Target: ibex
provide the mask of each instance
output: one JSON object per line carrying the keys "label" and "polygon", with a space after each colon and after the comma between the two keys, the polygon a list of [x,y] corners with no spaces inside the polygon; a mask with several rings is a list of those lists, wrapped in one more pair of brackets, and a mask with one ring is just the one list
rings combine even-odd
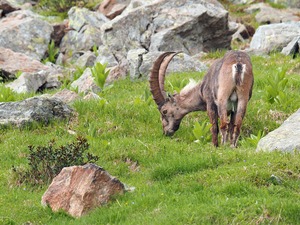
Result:
{"label": "ibex", "polygon": [[216,60],[209,69],[203,80],[198,83],[194,82],[190,82],[187,86],[182,89],[179,94],[176,93],[171,96],[167,96],[164,86],[165,75],[168,64],[177,53],[175,52],[167,52],[160,55],[154,63],[150,76],[150,88],[151,92],[160,112],[164,135],[172,136],[179,128],[181,122],[184,116],[193,111],[207,111],[211,123],[212,141],[214,146],[218,147],[218,135],[219,131],[218,120],[220,117],[220,127],[222,138],[222,145],[230,138],[231,147],[236,147],[240,133],[242,122],[246,112],[247,104],[251,97],[253,84],[254,80],[253,76],[251,59],[246,53],[239,51],[228,51],[223,58]]}

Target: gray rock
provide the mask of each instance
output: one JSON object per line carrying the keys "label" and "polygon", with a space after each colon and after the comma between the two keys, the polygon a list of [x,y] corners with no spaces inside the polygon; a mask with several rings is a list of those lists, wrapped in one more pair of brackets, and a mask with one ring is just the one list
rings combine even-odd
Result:
{"label": "gray rock", "polygon": [[278,50],[280,51],[290,42],[296,37],[300,36],[300,22],[291,22],[289,23],[285,23],[265,25],[259,26],[254,35],[251,41],[250,46],[250,50],[258,50],[263,52],[268,53],[274,50]]}
{"label": "gray rock", "polygon": [[101,89],[95,84],[94,79],[92,75],[91,69],[90,68],[86,68],[83,74],[76,80],[71,83],[71,87],[74,89],[78,89],[79,94],[81,92],[82,92],[86,94],[91,91],[95,93],[99,92]]}
{"label": "gray rock", "polygon": [[[185,72],[196,71],[201,72],[207,70],[207,68],[205,64],[194,58],[184,53],[179,53],[181,54],[176,55],[170,63],[167,70],[167,73],[181,72]],[[145,77],[148,77],[151,71],[154,62],[162,52],[150,52],[147,54],[143,55],[143,59],[141,65],[139,69],[140,73]]]}
{"label": "gray rock", "polygon": [[102,44],[101,38],[100,37],[102,33],[100,29],[101,25],[108,21],[108,20],[104,15],[99,12],[93,12],[85,8],[72,7],[68,12],[69,20],[69,31],[63,38],[61,42],[60,48],[62,52],[68,56],[73,56],[71,55],[79,51],[84,51],[91,50],[94,45],[98,46]]}
{"label": "gray rock", "polygon": [[115,56],[110,50],[108,47],[108,46],[101,45],[98,49],[98,55],[94,63],[99,62],[102,64],[107,64],[107,67],[113,67],[118,65],[118,62]]}
{"label": "gray rock", "polygon": [[221,4],[214,0],[208,1],[201,0],[191,1],[187,0],[179,1],[174,1],[160,0],[153,3],[137,7],[132,10],[126,10],[119,16],[109,22],[105,23],[102,27],[103,32],[102,39],[104,44],[110,48],[113,53],[119,52],[125,59],[129,50],[134,49],[144,48],[151,51],[183,51],[191,55],[196,54],[204,50],[211,50],[219,48],[230,48],[231,35],[228,26],[228,13]]}
{"label": "gray rock", "polygon": [[300,36],[297,37],[295,37],[287,46],[282,49],[281,53],[285,55],[293,55],[294,58],[296,54],[299,54],[300,44]]}
{"label": "gray rock", "polygon": [[21,93],[35,93],[39,88],[45,84],[47,80],[48,72],[44,71],[40,71],[36,73],[22,73],[20,77],[12,82],[8,84],[5,86],[11,88],[14,92]]}
{"label": "gray rock", "polygon": [[51,33],[53,32],[53,28],[50,24],[43,20],[33,13],[29,11],[24,11],[22,10],[11,13],[6,17],[0,20],[0,46],[3,47],[8,48],[16,52],[20,52],[26,54],[26,55],[38,60],[41,60],[45,54],[47,50],[50,39]]}
{"label": "gray rock", "polygon": [[78,58],[75,64],[76,66],[81,68],[86,67],[90,67],[94,65],[96,59],[96,55],[92,52],[90,51],[86,51],[85,53]]}
{"label": "gray rock", "polygon": [[296,8],[300,8],[300,1],[298,0],[270,0],[270,1],[275,3],[277,4],[281,4],[287,7]]}
{"label": "gray rock", "polygon": [[14,11],[18,10],[18,6],[10,1],[4,0],[0,0],[0,11],[2,11],[2,13],[0,13],[0,16],[1,18],[1,14],[5,15]]}
{"label": "gray rock", "polygon": [[19,127],[33,122],[34,121],[48,124],[47,123],[54,119],[67,119],[71,117],[73,110],[69,106],[65,104],[60,100],[55,98],[38,97],[34,97],[22,101],[14,102],[10,102],[0,103],[0,125],[7,125],[11,124]]}
{"label": "gray rock", "polygon": [[107,204],[111,200],[112,196],[116,196],[118,194],[123,194],[125,191],[125,185],[106,171],[102,168],[93,164],[88,164],[83,166],[79,166],[65,167],[54,179],[42,197],[42,201],[41,202],[43,206],[50,206],[53,211],[64,210],[74,217],[81,217],[97,207]]}
{"label": "gray rock", "polygon": [[299,110],[290,116],[280,127],[273,131],[269,133],[259,141],[257,148],[257,151],[272,151],[277,150],[285,152],[292,152],[295,150],[300,151],[300,108]]}

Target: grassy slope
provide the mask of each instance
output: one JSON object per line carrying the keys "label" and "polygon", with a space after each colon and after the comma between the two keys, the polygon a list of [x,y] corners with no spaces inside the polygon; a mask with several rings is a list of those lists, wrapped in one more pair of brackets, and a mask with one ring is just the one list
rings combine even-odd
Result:
{"label": "grassy slope", "polygon": [[[159,114],[153,101],[148,99],[148,81],[136,81],[124,80],[116,82],[113,88],[102,94],[108,103],[104,107],[98,102],[78,102],[73,105],[79,114],[77,119],[69,123],[55,122],[48,126],[23,129],[0,129],[0,224],[21,224],[29,221],[34,224],[257,224],[297,224],[300,220],[299,188],[300,182],[299,153],[292,154],[255,152],[255,148],[249,141],[249,134],[257,134],[259,130],[270,131],[278,127],[283,120],[300,107],[299,97],[300,85],[300,77],[290,70],[299,66],[299,59],[293,60],[275,53],[270,58],[252,57],[255,76],[254,92],[245,119],[239,148],[235,149],[224,146],[216,149],[210,143],[203,145],[193,142],[192,128],[196,121],[208,120],[205,112],[192,113],[185,118],[179,131],[171,138],[162,136]],[[26,165],[26,153],[28,153],[27,145],[45,145],[53,138],[61,145],[71,142],[76,138],[68,133],[68,128],[88,138],[91,147],[89,151],[101,157],[97,163],[129,186],[134,186],[137,190],[119,197],[108,205],[95,210],[81,219],[74,219],[63,213],[54,213],[48,208],[43,208],[40,203],[41,197],[46,188],[34,189],[27,187],[15,187],[10,185],[11,175],[10,171],[12,166]],[[281,68],[288,69],[288,85],[285,91],[292,102],[285,106],[275,103],[270,105],[265,98],[265,89],[268,84],[267,77],[275,75]],[[194,73],[172,74],[168,79],[172,84],[189,77],[200,80],[203,74]],[[135,172],[129,168],[131,162],[138,162],[139,170]],[[272,179],[272,175],[280,178],[281,182]]]}

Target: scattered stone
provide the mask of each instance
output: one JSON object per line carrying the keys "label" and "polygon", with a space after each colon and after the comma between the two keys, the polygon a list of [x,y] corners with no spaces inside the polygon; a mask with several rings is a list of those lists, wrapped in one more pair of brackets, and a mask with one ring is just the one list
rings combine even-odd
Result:
{"label": "scattered stone", "polygon": [[34,121],[39,122],[46,124],[50,122],[51,120],[56,119],[67,119],[71,117],[73,110],[67,105],[60,100],[55,98],[39,97],[33,97],[22,101],[12,102],[8,102],[0,103],[0,125],[8,125],[10,124],[19,127],[30,123]]}
{"label": "scattered stone", "polygon": [[100,87],[99,87],[95,84],[94,79],[92,75],[91,69],[90,68],[86,68],[84,72],[78,79],[71,83],[71,87],[75,89],[78,89],[78,93],[82,92],[86,94],[91,91],[95,93],[101,91]]}
{"label": "scattered stone", "polygon": [[51,97],[59,99],[63,102],[67,104],[73,103],[76,100],[80,99],[80,96],[75,92],[67,89],[63,89],[63,90],[56,93]]}
{"label": "scattered stone", "polygon": [[297,111],[288,118],[280,127],[269,133],[259,141],[257,148],[257,151],[275,151],[275,150],[292,153],[295,150],[300,151],[300,109]]}
{"label": "scattered stone", "polygon": [[48,74],[47,73],[46,71],[40,71],[36,73],[22,73],[20,77],[12,82],[5,85],[10,88],[15,92],[18,93],[36,93],[38,89],[46,83]]}
{"label": "scattered stone", "polygon": [[41,202],[43,206],[50,206],[53,211],[64,210],[72,216],[75,217],[80,217],[86,214],[92,210],[108,203],[111,199],[111,197],[117,194],[122,194],[126,191],[124,185],[117,179],[113,177],[106,171],[102,168],[93,164],[89,164],[82,166],[65,167],[54,179],[42,197],[42,201]]}

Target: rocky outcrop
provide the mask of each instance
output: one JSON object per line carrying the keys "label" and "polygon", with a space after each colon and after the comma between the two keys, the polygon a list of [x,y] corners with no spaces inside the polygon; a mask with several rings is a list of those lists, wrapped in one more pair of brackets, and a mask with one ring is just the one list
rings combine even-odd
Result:
{"label": "rocky outcrop", "polygon": [[22,126],[30,123],[35,121],[46,124],[52,120],[57,119],[69,119],[73,112],[71,108],[60,100],[55,98],[39,97],[34,97],[22,101],[14,102],[10,102],[0,103],[0,125],[10,125],[10,124],[18,126]]}
{"label": "rocky outcrop", "polygon": [[272,151],[277,150],[287,152],[300,151],[300,108],[299,110],[290,116],[280,127],[273,131],[269,133],[259,141],[257,148],[257,151]]}
{"label": "rocky outcrop", "polygon": [[102,25],[103,35],[102,34],[103,43],[113,52],[119,52],[121,56],[126,57],[128,51],[134,49],[143,48],[150,51],[182,51],[190,55],[193,55],[205,50],[212,50],[220,48],[230,48],[231,35],[228,31],[228,13],[218,1],[211,1],[197,0],[192,2],[187,0],[179,1],[174,1],[160,0],[150,4],[127,11],[113,20]]}
{"label": "rocky outcrop", "polygon": [[50,206],[53,211],[64,210],[74,217],[79,217],[86,214],[93,209],[108,203],[113,195],[124,193],[125,189],[123,184],[117,179],[113,177],[106,171],[104,169],[93,164],[89,164],[82,166],[65,167],[54,179],[42,197],[42,205],[46,206]]}
{"label": "rocky outcrop", "polygon": [[0,47],[8,48],[16,52],[23,53],[32,58],[37,60],[41,60],[45,54],[47,50],[50,39],[51,33],[53,32],[53,28],[50,24],[43,20],[36,14],[30,11],[20,10],[21,11],[16,11],[9,14],[4,18],[0,20]]}

